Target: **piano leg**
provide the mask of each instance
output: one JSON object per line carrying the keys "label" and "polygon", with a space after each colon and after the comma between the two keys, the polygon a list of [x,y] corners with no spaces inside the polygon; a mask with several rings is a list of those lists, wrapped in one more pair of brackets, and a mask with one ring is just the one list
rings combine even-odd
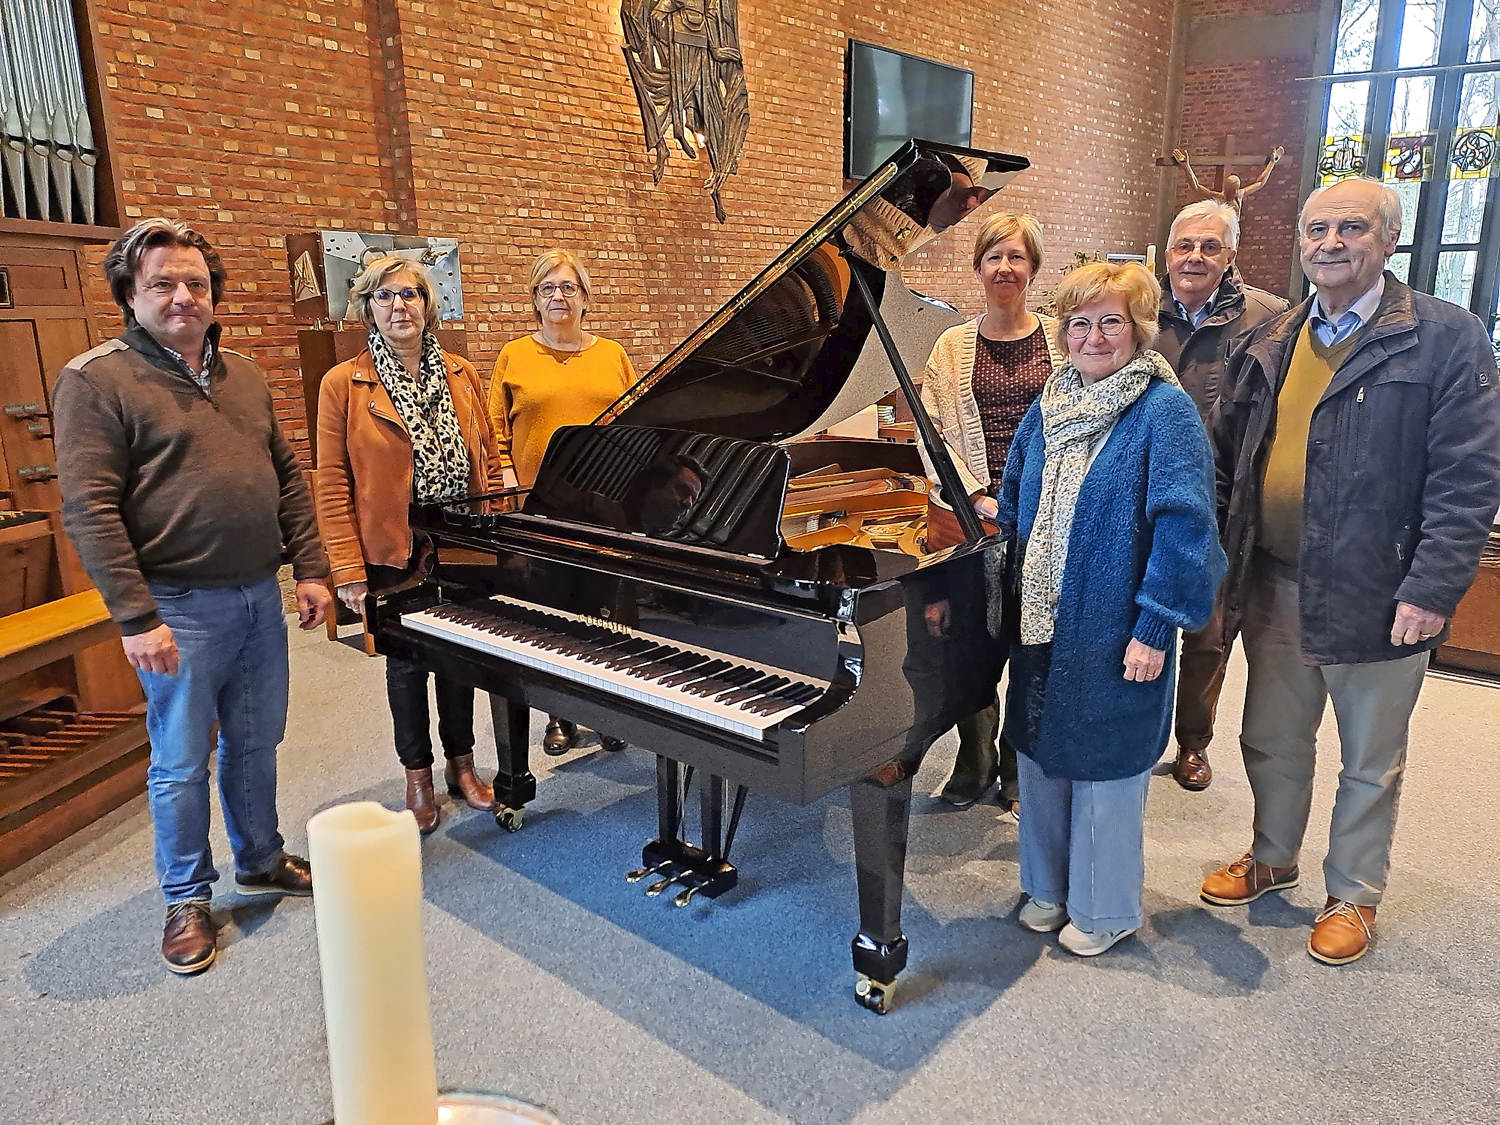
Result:
{"label": "piano leg", "polygon": [[501,695],[490,693],[490,703],[498,755],[498,770],[493,783],[496,801],[494,817],[498,826],[513,832],[522,829],[525,804],[535,798],[536,780],[529,768],[529,745],[530,711],[529,706],[515,703]]}
{"label": "piano leg", "polygon": [[912,786],[911,774],[901,771],[905,776],[889,785],[876,774],[852,783],[850,793],[861,929],[852,942],[853,963],[857,976],[855,995],[859,1004],[882,1015],[889,1011],[897,976],[907,965],[908,943],[900,927]]}

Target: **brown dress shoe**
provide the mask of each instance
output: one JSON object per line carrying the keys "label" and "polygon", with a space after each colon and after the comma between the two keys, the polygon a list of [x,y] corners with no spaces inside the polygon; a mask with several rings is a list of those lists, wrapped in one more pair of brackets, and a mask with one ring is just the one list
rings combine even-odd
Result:
{"label": "brown dress shoe", "polygon": [[487,811],[493,810],[495,800],[493,789],[483,783],[475,772],[473,753],[448,758],[445,767],[445,778],[450,796],[462,797],[470,808]]}
{"label": "brown dress shoe", "polygon": [[561,756],[574,747],[577,739],[577,725],[571,721],[551,716],[544,735],[543,744],[544,752],[550,756]]}
{"label": "brown dress shoe", "polygon": [[1329,897],[1324,909],[1318,916],[1308,939],[1307,950],[1313,958],[1326,964],[1339,965],[1357,960],[1366,953],[1373,938],[1376,909]]}
{"label": "brown dress shoe", "polygon": [[430,834],[438,825],[440,819],[433,784],[432,771],[430,767],[422,770],[406,770],[406,789],[405,796],[406,808],[413,812],[419,831],[423,835]]}
{"label": "brown dress shoe", "polygon": [[1207,789],[1212,781],[1212,770],[1204,750],[1192,750],[1180,747],[1173,769],[1173,777],[1182,788],[1191,791],[1201,791]]}
{"label": "brown dress shoe", "polygon": [[275,894],[308,897],[312,895],[312,882],[310,864],[303,858],[284,852],[267,872],[254,875],[236,874],[236,888],[241,895]]}
{"label": "brown dress shoe", "polygon": [[167,909],[161,951],[161,957],[167,968],[175,974],[188,975],[200,972],[209,967],[215,959],[217,929],[210,916],[209,903],[200,901],[189,901],[171,905]]}
{"label": "brown dress shoe", "polygon": [[1299,881],[1299,868],[1295,866],[1276,868],[1255,861],[1248,851],[1242,858],[1215,872],[1206,879],[1200,890],[1201,897],[1207,902],[1218,905],[1233,906],[1248,904],[1269,891],[1287,889],[1297,886]]}

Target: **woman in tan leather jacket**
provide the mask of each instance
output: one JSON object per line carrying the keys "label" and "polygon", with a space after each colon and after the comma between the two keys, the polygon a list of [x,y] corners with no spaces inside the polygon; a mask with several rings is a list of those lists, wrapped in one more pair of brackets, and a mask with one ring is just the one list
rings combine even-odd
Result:
{"label": "woman in tan leather jacket", "polygon": [[[427,269],[407,259],[386,256],[369,264],[354,282],[349,301],[362,322],[370,328],[369,347],[358,356],[329,370],[320,387],[315,506],[337,596],[352,609],[363,611],[366,593],[398,585],[417,569],[428,543],[412,533],[408,516],[409,502],[433,503],[501,489],[499,458],[479,376],[468,360],[442,351],[434,333],[440,313]],[[406,803],[424,834],[433,831],[439,820],[432,774],[433,757],[425,670],[387,657],[386,680],[397,754],[406,771]],[[495,795],[474,773],[473,689],[436,677],[439,737],[445,754],[447,790],[477,809],[491,809]]]}

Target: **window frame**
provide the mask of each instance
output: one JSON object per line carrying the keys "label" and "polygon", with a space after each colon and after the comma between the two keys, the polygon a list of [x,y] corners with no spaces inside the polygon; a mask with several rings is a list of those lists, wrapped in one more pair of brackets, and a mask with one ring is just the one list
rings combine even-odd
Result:
{"label": "window frame", "polygon": [[[1407,0],[1379,0],[1372,64],[1369,70],[1333,74],[1342,0],[1325,0],[1317,51],[1316,92],[1309,99],[1303,198],[1322,183],[1320,165],[1328,132],[1328,114],[1335,86],[1351,82],[1369,82],[1363,130],[1365,141],[1365,173],[1385,181],[1385,163],[1397,83],[1403,79],[1432,76],[1434,82],[1425,131],[1434,135],[1432,178],[1420,181],[1416,209],[1403,214],[1403,230],[1395,253],[1409,255],[1408,284],[1422,292],[1433,293],[1442,253],[1477,251],[1474,275],[1467,307],[1483,321],[1493,337],[1496,331],[1497,300],[1500,296],[1500,153],[1490,166],[1478,242],[1444,242],[1442,238],[1450,188],[1449,163],[1458,124],[1464,81],[1472,73],[1500,73],[1500,61],[1473,64],[1467,61],[1469,34],[1476,0],[1449,0],[1444,4],[1437,39],[1437,57],[1432,65],[1399,67],[1399,50]],[[1305,297],[1310,289],[1301,271],[1299,255],[1294,252],[1291,291]]]}

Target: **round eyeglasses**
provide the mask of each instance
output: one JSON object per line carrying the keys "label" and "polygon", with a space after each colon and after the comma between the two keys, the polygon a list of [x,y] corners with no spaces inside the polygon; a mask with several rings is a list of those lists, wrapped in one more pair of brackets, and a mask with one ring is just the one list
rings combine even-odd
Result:
{"label": "round eyeglasses", "polygon": [[1086,340],[1095,326],[1106,337],[1117,337],[1130,322],[1124,317],[1114,314],[1108,314],[1094,322],[1084,317],[1069,318],[1065,324],[1066,335],[1072,340]]}
{"label": "round eyeglasses", "polygon": [[560,294],[565,297],[574,297],[580,290],[580,286],[573,282],[565,281],[563,282],[543,282],[537,286],[535,292],[543,298],[550,298],[556,294]]}
{"label": "round eyeglasses", "polygon": [[1173,243],[1169,249],[1176,254],[1185,256],[1192,254],[1195,250],[1205,257],[1216,257],[1226,249],[1225,243],[1213,238],[1193,239],[1184,237]]}
{"label": "round eyeglasses", "polygon": [[382,307],[390,307],[398,297],[406,304],[411,305],[423,301],[424,297],[420,290],[412,287],[407,287],[399,289],[377,289],[370,294],[370,300],[376,305]]}

